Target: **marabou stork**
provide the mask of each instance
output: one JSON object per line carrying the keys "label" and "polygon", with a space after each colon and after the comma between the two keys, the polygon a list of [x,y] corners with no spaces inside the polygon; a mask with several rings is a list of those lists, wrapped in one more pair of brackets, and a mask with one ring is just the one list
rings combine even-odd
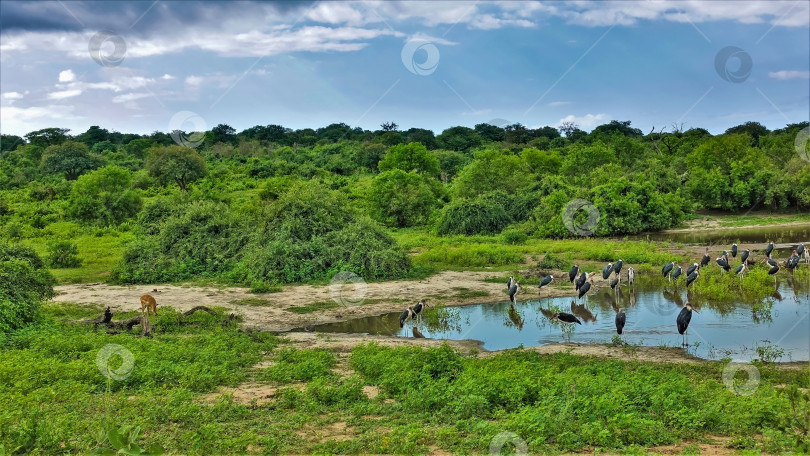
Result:
{"label": "marabou stork", "polygon": [[579,267],[576,263],[569,271],[568,275],[569,277],[569,282],[573,283],[576,278],[579,271]]}
{"label": "marabou stork", "polygon": [[766,256],[771,259],[771,255],[774,249],[774,246],[773,242],[769,242],[765,250]]}
{"label": "marabou stork", "polygon": [[417,319],[418,320],[422,319],[421,318],[421,314],[424,309],[424,308],[428,307],[424,300],[420,300],[413,308],[414,317],[412,317]]}
{"label": "marabou stork", "polygon": [[671,273],[674,267],[675,267],[675,263],[674,262],[670,262],[666,264],[665,264],[662,269],[662,275],[665,277],[669,276],[669,280],[671,281]]}
{"label": "marabou stork", "polygon": [[610,285],[611,289],[615,290],[620,281],[620,275],[616,274],[618,275],[613,276],[615,277],[611,280]]}
{"label": "marabou stork", "polygon": [[553,276],[551,275],[547,275],[540,281],[538,288],[541,290],[538,292],[541,292],[542,287],[550,284],[553,280]]}
{"label": "marabou stork", "polygon": [[634,284],[635,272],[633,267],[629,267],[628,270],[628,282],[631,287],[635,285]]}
{"label": "marabou stork", "polygon": [[586,294],[590,289],[593,283],[593,279],[591,278],[590,280],[585,282],[579,289],[578,298],[581,298],[586,295]]}
{"label": "marabou stork", "polygon": [[708,253],[708,248],[705,254],[704,252],[704,254],[700,262],[700,266],[703,267],[707,266],[710,262],[710,256]]}
{"label": "marabou stork", "polygon": [[581,325],[582,324],[580,320],[573,315],[568,313],[563,312],[559,312],[554,314],[554,317],[563,322],[570,323],[576,323]]}
{"label": "marabou stork", "polygon": [[716,263],[721,267],[723,271],[727,272],[730,270],[730,266],[727,259],[725,257],[721,256],[716,259]]}
{"label": "marabou stork", "polygon": [[622,258],[613,265],[613,272],[617,275],[619,275],[622,268],[623,262]]}
{"label": "marabou stork", "polygon": [[608,276],[609,278],[611,271],[612,273],[613,264],[614,263],[610,262],[603,268],[602,273],[603,279],[608,279]]}
{"label": "marabou stork", "polygon": [[615,318],[615,322],[617,333],[621,335],[626,322],[626,315],[623,309],[619,308]]}
{"label": "marabou stork", "polygon": [[733,258],[735,258],[737,255],[738,249],[738,245],[735,243],[733,243],[731,247],[731,253]]}
{"label": "marabou stork", "polygon": [[769,260],[765,260],[765,264],[766,263],[772,266],[771,267],[768,272],[769,275],[774,276],[774,281],[776,284],[776,278],[775,274],[780,270],[780,266],[776,262],[772,263],[769,262]]}
{"label": "marabou stork", "polygon": [[672,280],[675,281],[681,276],[682,272],[682,268],[676,264],[674,269],[672,272]]}
{"label": "marabou stork", "polygon": [[[684,335],[686,332],[689,324],[691,320],[693,310],[688,301],[677,317],[676,321],[679,334]],[[682,345],[686,346],[685,337],[682,341]]]}
{"label": "marabou stork", "polygon": [[409,307],[407,309],[403,311],[400,317],[400,328],[403,328],[406,321],[409,319],[413,318],[415,314],[414,313],[413,308]]}
{"label": "marabou stork", "polygon": [[746,263],[748,259],[750,254],[750,250],[749,249],[745,249],[741,254],[741,259],[742,263]]}
{"label": "marabou stork", "polygon": [[700,267],[698,263],[695,262],[687,268],[686,275],[687,277]]}
{"label": "marabou stork", "polygon": [[509,294],[510,302],[511,302],[513,306],[516,302],[516,297],[517,293],[519,293],[521,288],[519,282],[515,281],[514,281],[511,286],[509,290]]}
{"label": "marabou stork", "polygon": [[692,273],[688,274],[686,281],[686,284],[687,288],[698,278],[700,274],[699,272],[700,268],[696,268]]}
{"label": "marabou stork", "polygon": [[746,263],[742,262],[735,270],[735,274],[737,274],[740,278],[741,281],[745,273],[747,269]]}
{"label": "marabou stork", "polygon": [[586,282],[588,277],[588,273],[586,272],[582,272],[576,280],[575,283],[575,288],[578,292],[581,288]]}

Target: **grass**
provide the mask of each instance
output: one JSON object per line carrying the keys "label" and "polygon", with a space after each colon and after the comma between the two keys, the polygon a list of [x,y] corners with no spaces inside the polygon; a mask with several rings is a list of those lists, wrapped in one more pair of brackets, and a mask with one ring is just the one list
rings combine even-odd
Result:
{"label": "grass", "polygon": [[309,313],[338,307],[339,306],[336,302],[332,301],[319,301],[303,306],[295,306],[286,308],[285,310],[291,312],[301,314]]}
{"label": "grass", "polygon": [[[297,349],[271,334],[244,331],[223,321],[223,315],[194,314],[196,325],[178,327],[175,313],[168,308],[154,321],[154,338],[138,338],[139,329],[114,335],[63,320],[95,316],[99,308],[48,305],[40,324],[0,337],[0,448],[1,453],[63,454],[88,453],[99,447],[110,447],[103,434],[126,425],[141,426],[140,446],[161,445],[169,454],[344,453],[487,453],[494,436],[511,431],[528,444],[529,452],[638,452],[655,445],[677,444],[688,445],[712,436],[729,436],[734,448],[757,452],[796,451],[796,419],[782,384],[810,387],[810,372],[757,363],[761,383],[751,396],[735,395],[722,383],[724,363],[666,364],[581,357],[563,353],[545,356],[529,350],[516,349],[485,357],[456,352],[447,346],[428,349],[413,347],[388,348],[373,344],[358,345],[343,362],[330,349]],[[104,378],[95,362],[100,349],[110,343],[121,345],[135,356],[130,375],[121,381]],[[232,394],[214,394],[220,387],[242,385],[273,386],[274,394],[258,396],[263,402],[240,402]],[[380,393],[372,400],[364,393],[363,387],[376,387]],[[260,360],[272,364],[264,369],[253,368]],[[112,358],[112,369],[120,368],[120,361]]]}
{"label": "grass", "polygon": [[231,301],[232,304],[250,306],[254,306],[259,307],[272,305],[271,301],[267,300],[268,299],[249,297],[251,298],[244,298],[236,300]]}

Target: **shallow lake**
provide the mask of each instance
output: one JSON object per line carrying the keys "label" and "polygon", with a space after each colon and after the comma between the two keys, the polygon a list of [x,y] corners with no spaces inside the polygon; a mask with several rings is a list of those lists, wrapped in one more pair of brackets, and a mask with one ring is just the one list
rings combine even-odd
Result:
{"label": "shallow lake", "polygon": [[658,232],[633,236],[629,236],[628,239],[635,240],[666,241],[678,242],[686,244],[717,245],[737,243],[763,243],[772,242],[776,244],[793,243],[797,240],[810,240],[810,221],[806,223],[780,226],[737,228],[731,227],[719,229],[676,232]]}
{"label": "shallow lake", "polygon": [[[669,285],[661,289],[659,281],[638,280],[634,292],[625,284],[618,294],[607,288],[600,289],[579,301],[572,298],[538,298],[536,288],[519,294],[518,304],[511,313],[508,300],[478,305],[444,308],[439,311],[428,311],[421,322],[408,321],[403,329],[399,327],[399,312],[336,323],[313,326],[306,329],[321,332],[362,333],[414,337],[414,327],[423,337],[454,340],[469,339],[480,340],[485,349],[492,350],[566,342],[595,344],[608,343],[617,335],[614,321],[616,308],[625,308],[627,319],[622,341],[635,345],[681,347],[684,339],[676,330],[676,318],[687,299],[687,292],[682,283],[679,287]],[[785,351],[779,361],[810,361],[810,281],[800,281],[786,274],[780,277],[773,296],[765,300],[773,306],[754,312],[751,302],[734,301],[716,305],[705,303],[693,315],[685,340],[689,353],[708,359],[730,358],[736,361],[748,361],[762,356],[756,350],[774,348]],[[569,326],[549,317],[553,308],[577,315],[583,324]]]}

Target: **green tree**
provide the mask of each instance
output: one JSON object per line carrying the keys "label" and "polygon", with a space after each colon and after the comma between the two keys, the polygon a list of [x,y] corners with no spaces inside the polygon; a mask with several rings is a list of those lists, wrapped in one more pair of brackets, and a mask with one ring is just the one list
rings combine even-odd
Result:
{"label": "green tree", "polygon": [[494,150],[486,150],[475,155],[475,159],[460,172],[453,184],[453,190],[456,195],[463,198],[472,198],[488,191],[501,190],[510,195],[531,185],[532,177],[526,162],[520,157],[504,151]]}
{"label": "green tree", "polygon": [[755,147],[759,147],[759,138],[768,134],[769,130],[764,126],[758,122],[749,121],[743,124],[728,128],[725,132],[725,134],[747,134],[751,139],[751,146]]}
{"label": "green tree", "polygon": [[141,207],[141,200],[136,190],[131,189],[132,173],[126,169],[115,166],[108,166],[81,176],[73,186],[68,203],[67,213],[70,217],[84,222],[108,225],[117,224],[137,214]]}
{"label": "green tree", "polygon": [[481,137],[471,128],[460,126],[445,129],[437,138],[439,144],[442,148],[457,151],[467,151],[481,144]]}
{"label": "green tree", "polygon": [[408,143],[410,144],[392,146],[378,165],[379,171],[385,171],[395,169],[399,169],[407,172],[414,171],[417,173],[432,177],[438,176],[440,169],[439,161],[433,153],[427,150],[425,146],[419,143]]}
{"label": "green tree", "polygon": [[45,148],[54,145],[60,144],[68,140],[69,136],[66,134],[71,130],[62,128],[44,128],[46,129],[36,130],[25,135],[25,139],[30,143]]}
{"label": "green tree", "polygon": [[76,136],[76,140],[84,143],[91,148],[98,143],[110,140],[110,135],[109,131],[98,126],[91,126],[87,131]]}
{"label": "green tree", "polygon": [[174,146],[165,146],[152,148],[147,158],[145,167],[151,176],[155,177],[164,185],[170,182],[176,182],[181,189],[186,192],[188,184],[207,175],[207,169],[203,157],[193,149],[176,145]]}
{"label": "green tree", "polygon": [[18,329],[33,321],[36,317],[40,302],[54,296],[53,287],[55,280],[45,267],[44,263],[31,247],[13,246],[0,242],[0,333],[4,333]]}
{"label": "green tree", "polygon": [[46,148],[43,154],[40,167],[43,172],[51,174],[57,174],[64,173],[67,180],[75,180],[82,174],[87,171],[95,169],[102,165],[102,159],[99,157],[90,153],[87,146],[83,143],[72,141],[66,141],[60,144],[50,146]]}
{"label": "green tree", "polygon": [[16,135],[12,135],[0,134],[0,153],[15,150],[18,146],[26,144],[25,143],[24,139]]}
{"label": "green tree", "polygon": [[221,143],[231,144],[235,144],[236,140],[236,132],[234,128],[226,124],[220,124],[211,129],[212,137],[212,144]]}
{"label": "green tree", "polygon": [[437,143],[434,132],[430,130],[418,128],[412,128],[405,132],[406,136],[406,142],[409,143],[416,142],[420,143],[430,150],[436,149],[438,143]]}
{"label": "green tree", "polygon": [[374,218],[387,225],[397,227],[408,227],[425,223],[438,202],[430,186],[425,182],[425,178],[415,172],[407,172],[400,169],[394,169],[384,172],[375,178],[369,191],[369,199]]}

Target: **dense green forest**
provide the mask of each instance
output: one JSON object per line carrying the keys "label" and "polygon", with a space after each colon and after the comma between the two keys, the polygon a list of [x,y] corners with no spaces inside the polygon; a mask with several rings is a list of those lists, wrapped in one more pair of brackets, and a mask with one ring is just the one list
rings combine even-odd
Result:
{"label": "dense green forest", "polygon": [[3,135],[0,146],[0,229],[4,241],[32,246],[53,269],[82,267],[82,257],[96,259],[83,265],[99,277],[122,283],[168,282],[204,277],[266,289],[274,284],[327,279],[340,270],[350,270],[369,280],[399,278],[420,273],[405,248],[391,236],[405,229],[435,236],[499,236],[504,245],[523,243],[526,239],[576,237],[563,223],[563,208],[574,199],[586,200],[599,210],[594,236],[619,236],[676,227],[699,210],[745,211],[752,207],[797,213],[810,210],[810,164],[797,153],[794,141],[807,122],[772,131],[753,121],[714,136],[702,128],[644,133],[626,121],[611,121],[587,133],[572,125],[531,129],[516,123],[502,128],[488,124],[447,128],[440,135],[417,127],[401,132],[393,121],[372,132],[337,123],[320,129],[293,130],[276,125],[257,126],[238,132],[224,124],[205,132],[156,132],[150,135],[116,133],[96,126],[73,136],[67,129],[49,128],[19,136]]}

